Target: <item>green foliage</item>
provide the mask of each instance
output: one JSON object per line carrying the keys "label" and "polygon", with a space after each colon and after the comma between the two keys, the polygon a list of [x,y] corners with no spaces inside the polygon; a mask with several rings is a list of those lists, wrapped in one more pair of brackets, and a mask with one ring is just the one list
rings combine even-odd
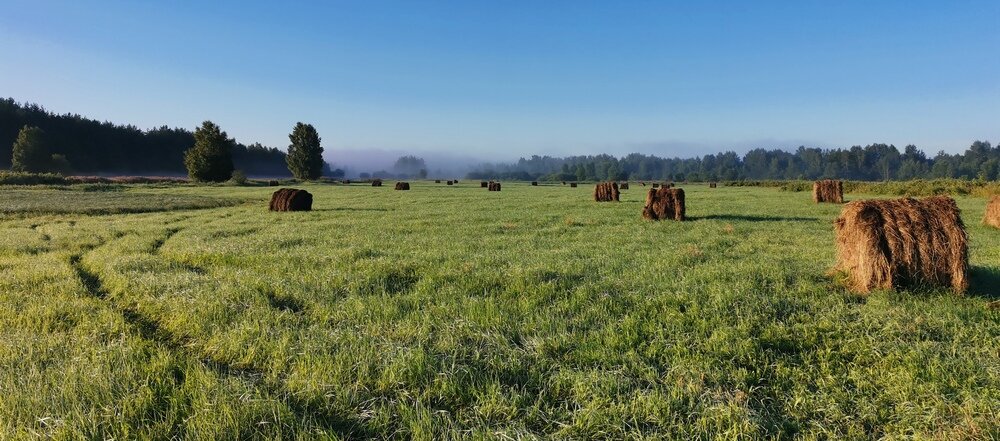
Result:
{"label": "green foliage", "polygon": [[246,185],[248,181],[248,178],[242,170],[234,170],[228,182],[233,185]]}
{"label": "green foliage", "polygon": [[957,198],[971,238],[972,290],[962,298],[942,289],[852,295],[823,274],[835,257],[832,222],[842,207],[812,204],[810,195],[763,188],[686,187],[690,222],[645,222],[639,217],[644,191],[625,191],[619,204],[594,204],[587,189],[505,183],[503,193],[488,194],[471,181],[447,189],[415,181],[410,193],[366,186],[302,185],[316,197],[317,212],[271,214],[265,209],[272,188],[183,186],[92,193],[109,198],[134,192],[143,196],[251,198],[255,203],[203,210],[103,216],[15,214],[0,219],[0,438],[409,439],[992,439],[1000,437],[1000,376],[998,312],[984,306],[1000,294],[1000,235],[979,224],[986,201],[966,196]]}
{"label": "green foliage", "polygon": [[72,167],[65,155],[59,154],[53,154],[50,159],[49,166],[49,170],[54,173],[60,174],[66,176],[72,174]]}
{"label": "green foliage", "polygon": [[233,172],[232,151],[233,142],[217,125],[210,121],[204,121],[201,127],[194,132],[194,145],[185,153],[184,160],[189,176],[193,181],[208,182],[222,182],[230,179]]}
{"label": "green foliage", "polygon": [[321,140],[315,128],[310,124],[305,124],[298,122],[289,135],[290,143],[286,158],[288,169],[296,179],[309,180],[316,180],[321,176],[324,164],[322,154],[324,150],[321,146]]}
{"label": "green foliage", "polygon": [[66,178],[62,175],[50,173],[34,173],[12,172],[0,171],[0,185],[65,185],[69,184]]}
{"label": "green foliage", "polygon": [[45,140],[45,133],[40,128],[26,125],[22,127],[12,147],[12,153],[11,170],[17,172],[37,173],[48,171],[51,158]]}
{"label": "green foliage", "polygon": [[411,155],[407,155],[397,159],[393,166],[393,171],[399,178],[419,177],[422,170],[425,177],[427,167],[424,159]]}

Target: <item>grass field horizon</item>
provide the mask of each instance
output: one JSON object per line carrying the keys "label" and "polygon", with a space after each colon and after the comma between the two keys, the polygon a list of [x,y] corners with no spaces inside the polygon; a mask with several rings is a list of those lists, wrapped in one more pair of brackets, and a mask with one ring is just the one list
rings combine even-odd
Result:
{"label": "grass field horizon", "polygon": [[[365,185],[293,184],[314,194],[312,212],[274,213],[266,210],[273,187],[157,185],[64,188],[0,187],[0,392],[0,439],[43,436],[74,438],[558,438],[579,439],[896,438],[985,439],[1000,437],[1000,312],[985,306],[1000,297],[1000,231],[982,225],[985,198],[956,196],[970,239],[971,289],[962,297],[940,288],[852,294],[830,273],[835,257],[833,222],[843,206],[813,203],[809,194],[768,188],[686,184],[688,222],[645,222],[640,215],[647,188],[633,183],[617,203],[593,203],[591,186],[505,182],[501,192],[489,192],[464,179],[454,186],[414,180],[410,192]],[[847,193],[847,201],[885,196]]]}

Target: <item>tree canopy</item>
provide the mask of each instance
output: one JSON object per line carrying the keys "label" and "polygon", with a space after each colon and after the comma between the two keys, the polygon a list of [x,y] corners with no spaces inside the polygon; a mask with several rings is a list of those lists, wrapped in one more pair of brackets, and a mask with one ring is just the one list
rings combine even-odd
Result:
{"label": "tree canopy", "polygon": [[193,181],[214,182],[220,182],[228,180],[232,175],[234,168],[232,160],[232,147],[234,143],[219,126],[210,121],[204,121],[201,127],[194,132],[194,145],[185,152],[184,161],[189,176]]}
{"label": "tree canopy", "polygon": [[321,139],[313,125],[298,122],[289,135],[290,142],[286,159],[288,169],[296,179],[314,180],[322,176],[324,165],[322,154],[324,150],[321,146]]}

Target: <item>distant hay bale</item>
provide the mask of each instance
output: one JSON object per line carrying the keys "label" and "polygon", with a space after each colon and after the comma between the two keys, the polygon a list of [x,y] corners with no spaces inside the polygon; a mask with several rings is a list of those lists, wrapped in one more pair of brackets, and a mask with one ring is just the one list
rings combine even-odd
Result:
{"label": "distant hay bale", "polygon": [[658,183],[653,183],[651,184],[653,189],[655,189],[659,188],[660,184]]}
{"label": "distant hay bale", "polygon": [[619,201],[620,192],[618,184],[615,182],[602,182],[595,185],[594,196],[594,200],[597,202],[602,202]]}
{"label": "distant hay bale", "polygon": [[993,195],[987,205],[984,217],[984,224],[997,228],[1000,228],[1000,195]]}
{"label": "distant hay bale", "polygon": [[346,185],[347,185],[351,184],[351,181],[349,180],[343,180],[342,183]]}
{"label": "distant hay bale", "polygon": [[646,202],[642,212],[643,218],[653,220],[669,220],[684,221],[686,212],[684,190],[679,188],[663,188],[655,189],[651,188],[647,194]]}
{"label": "distant hay bale", "polygon": [[275,180],[271,180],[269,181],[268,182],[268,186],[278,186],[280,185],[279,181]]}
{"label": "distant hay bale", "polygon": [[629,188],[629,183],[625,182],[620,184],[619,187],[620,190],[628,190]]}
{"label": "distant hay bale", "polygon": [[843,203],[843,183],[839,180],[821,180],[819,181],[815,181],[813,187],[813,199],[815,203]]}
{"label": "distant hay bale", "polygon": [[306,191],[292,188],[282,188],[273,193],[269,206],[269,210],[282,212],[287,211],[311,211],[313,198],[311,194]]}
{"label": "distant hay bale", "polygon": [[640,181],[640,183],[644,188],[646,185],[647,184],[643,181]]}
{"label": "distant hay bale", "polygon": [[371,186],[376,187],[381,187],[382,185],[382,180],[380,179],[375,179],[371,181]]}
{"label": "distant hay bale", "polygon": [[501,184],[498,182],[490,182],[488,185],[488,191],[501,191]]}
{"label": "distant hay bale", "polygon": [[565,181],[561,181],[562,186],[563,185],[565,185],[568,183]]}
{"label": "distant hay bale", "polygon": [[440,182],[442,181],[438,179],[438,180],[433,181],[438,184],[442,183]]}
{"label": "distant hay bale", "polygon": [[446,184],[450,186],[450,185],[454,185],[454,182],[452,181],[447,181]]}
{"label": "distant hay bale", "polygon": [[576,188],[578,186],[577,183],[573,182],[575,183],[570,183],[570,187],[572,188]]}
{"label": "distant hay bale", "polygon": [[717,183],[715,182],[710,182],[709,184],[709,188],[717,188]]}
{"label": "distant hay bale", "polygon": [[410,186],[408,182],[396,182],[394,190],[410,190]]}
{"label": "distant hay bale", "polygon": [[481,188],[488,188],[488,182],[486,181],[482,181],[480,182]]}
{"label": "distant hay bale", "polygon": [[538,186],[538,182],[536,181],[532,181],[531,184],[533,186]]}
{"label": "distant hay bale", "polygon": [[460,181],[456,179],[452,181],[455,183],[453,184],[458,184],[459,182]]}
{"label": "distant hay bale", "polygon": [[854,291],[865,293],[875,289],[887,289],[925,285],[949,286],[957,293],[963,293],[968,288],[968,239],[957,205],[953,199],[945,196],[935,196],[918,200],[911,198],[884,200],[860,200],[847,203],[835,223],[837,250],[836,269],[847,274],[849,287]]}

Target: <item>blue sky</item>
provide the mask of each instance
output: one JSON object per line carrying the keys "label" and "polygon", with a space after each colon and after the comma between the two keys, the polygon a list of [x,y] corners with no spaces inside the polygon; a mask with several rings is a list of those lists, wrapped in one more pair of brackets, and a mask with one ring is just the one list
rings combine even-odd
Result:
{"label": "blue sky", "polygon": [[378,150],[445,153],[497,160],[532,154],[644,153],[685,156],[755,147],[838,147],[877,142],[917,145],[926,151],[962,151],[976,138],[1000,142],[1000,2],[931,1],[645,2],[526,1],[384,2],[193,2],[0,0],[0,95],[38,103],[50,109],[148,128],[164,124],[191,128],[211,118],[240,141],[287,147],[287,134],[297,120],[316,125],[333,160],[338,151]]}

